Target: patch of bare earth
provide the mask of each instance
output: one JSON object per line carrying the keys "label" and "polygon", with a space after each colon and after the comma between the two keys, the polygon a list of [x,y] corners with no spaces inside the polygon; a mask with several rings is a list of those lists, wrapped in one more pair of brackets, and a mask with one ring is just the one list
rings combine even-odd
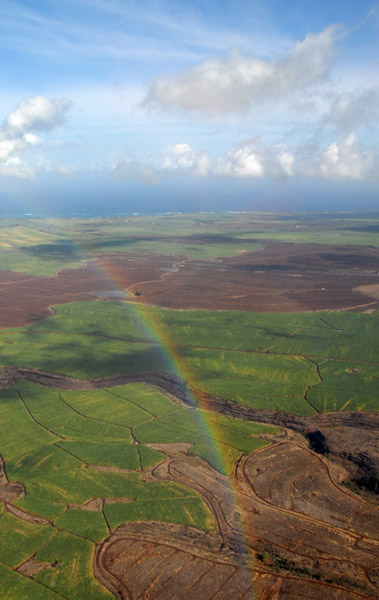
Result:
{"label": "patch of bare earth", "polygon": [[13,501],[24,496],[25,494],[24,486],[17,482],[10,482],[7,477],[5,469],[4,460],[0,454],[0,502],[8,503]]}
{"label": "patch of bare earth", "polygon": [[369,296],[378,300],[379,300],[379,284],[374,284],[370,285],[364,285],[356,287],[355,290],[356,291],[367,296]]}
{"label": "patch of bare earth", "polygon": [[95,300],[94,292],[115,291],[115,282],[120,290],[129,290],[133,301],[176,309],[204,309],[243,310],[257,312],[285,312],[340,309],[361,311],[379,309],[379,298],[371,291],[379,285],[379,249],[354,246],[322,246],[314,244],[296,244],[267,242],[263,248],[255,252],[240,253],[235,256],[210,260],[193,260],[188,257],[122,253],[105,255],[88,263],[84,268],[61,270],[53,277],[37,277],[0,270],[0,327],[16,327],[51,316],[50,306],[74,301]]}
{"label": "patch of bare earth", "polygon": [[38,525],[53,525],[52,521],[49,520],[43,517],[38,516],[23,510],[11,504],[5,503],[4,506],[5,510],[15,516],[27,522]]}
{"label": "patch of bare earth", "polygon": [[67,504],[67,508],[70,509],[74,509],[95,512],[101,512],[103,509],[103,499],[101,498],[93,498],[83,504]]}
{"label": "patch of bare earth", "polygon": [[332,477],[326,460],[287,439],[244,458],[237,463],[233,477],[233,496],[226,478],[200,459],[183,457],[168,460],[151,469],[152,478],[177,482],[193,488],[201,494],[213,513],[217,524],[217,534],[207,535],[188,527],[150,523],[144,523],[122,526],[98,548],[95,561],[95,571],[100,580],[118,597],[136,600],[182,598],[187,600],[230,599],[292,599],[299,598],[341,600],[373,599],[379,597],[376,574],[379,557],[379,548],[376,525],[379,516],[378,507],[338,487]]}
{"label": "patch of bare earth", "polygon": [[220,541],[217,535],[207,535],[200,531],[187,526],[150,522],[129,524],[120,527],[98,550],[95,557],[95,572],[101,582],[120,598],[126,599],[137,598],[151,599],[156,598],[170,600],[182,598],[186,599],[207,600],[214,597],[229,599],[242,597],[251,598],[252,582],[250,569],[245,565],[237,563],[234,554],[227,548],[220,549]]}
{"label": "patch of bare earth", "polygon": [[[342,309],[349,310],[370,310],[379,308],[379,302],[356,289],[360,286],[377,284],[379,279],[379,249],[345,246],[322,246],[314,244],[296,244],[267,242],[261,250],[213,260],[184,260],[178,269],[166,273],[159,278],[141,279],[139,283],[134,285],[132,291],[141,294],[133,300],[140,303],[152,304],[175,309],[201,309],[244,310],[256,312],[285,312]],[[121,256],[109,256],[102,259],[107,267],[112,266],[119,282],[128,280],[128,271]]]}
{"label": "patch of bare earth", "polygon": [[128,473],[135,472],[132,470],[114,466],[110,466],[92,465],[87,465],[84,467],[93,470],[101,471],[105,472],[124,473]]}
{"label": "patch of bare earth", "polygon": [[32,557],[26,561],[15,570],[25,576],[31,578],[38,573],[44,571],[53,567],[53,564],[48,562],[42,562],[38,561]]}
{"label": "patch of bare earth", "polygon": [[190,449],[194,445],[191,443],[171,443],[167,444],[161,443],[147,443],[146,445],[155,450],[163,453],[169,457],[174,457],[180,455],[187,455]]}

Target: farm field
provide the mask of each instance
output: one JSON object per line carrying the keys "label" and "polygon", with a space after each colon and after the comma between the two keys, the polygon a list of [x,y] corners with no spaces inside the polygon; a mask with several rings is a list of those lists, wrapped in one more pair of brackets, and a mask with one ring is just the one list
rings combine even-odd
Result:
{"label": "farm field", "polygon": [[236,598],[265,600],[274,588],[282,598],[369,600],[379,597],[375,490],[377,485],[379,404],[379,216],[360,214],[210,214],[166,215],[92,219],[26,219],[0,223],[0,571],[3,599],[80,600],[163,598],[209,599]]}
{"label": "farm field", "polygon": [[[30,593],[38,597],[39,591],[48,598],[61,593],[70,599],[111,597],[93,580],[90,565],[95,545],[121,524],[129,521],[157,520],[189,525],[210,532],[214,531],[215,522],[207,506],[196,491],[177,483],[144,481],[144,474],[150,472],[152,466],[165,459],[166,455],[153,447],[160,447],[165,451],[171,447],[191,456],[199,456],[219,470],[230,472],[241,454],[261,448],[268,443],[257,436],[268,433],[275,434],[278,430],[270,426],[245,422],[239,425],[232,419],[218,415],[207,415],[201,411],[186,411],[153,388],[143,384],[131,384],[102,390],[80,391],[59,391],[20,381],[13,388],[1,390],[1,430],[2,450],[8,481],[16,481],[20,489],[6,497],[0,485],[0,498],[5,502],[0,517],[1,552],[0,561],[12,588],[12,573],[19,572],[29,558],[44,563],[44,568],[33,576],[34,585],[29,585]],[[74,567],[68,590],[65,580]]]}
{"label": "farm field", "polygon": [[85,379],[91,379],[151,371],[170,371],[175,361],[177,371],[194,389],[231,399],[250,408],[267,408],[303,415],[342,410],[378,410],[379,313],[337,313],[253,314],[244,312],[200,311],[173,311],[141,306],[135,307],[128,302],[98,301],[55,306],[55,315],[48,319],[19,329],[0,330],[0,361],[5,366],[15,366],[47,371]]}

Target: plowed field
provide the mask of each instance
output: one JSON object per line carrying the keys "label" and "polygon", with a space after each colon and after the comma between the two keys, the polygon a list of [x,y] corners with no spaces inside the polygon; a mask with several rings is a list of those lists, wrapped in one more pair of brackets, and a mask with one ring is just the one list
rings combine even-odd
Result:
{"label": "plowed field", "polygon": [[140,254],[113,254],[88,262],[86,268],[62,270],[53,277],[34,277],[0,270],[0,327],[18,326],[47,317],[51,313],[48,306],[72,301],[96,299],[91,293],[119,289],[128,290],[134,301],[177,309],[195,308],[206,309],[245,310],[255,312],[285,312],[340,309],[349,310],[376,310],[379,306],[379,301],[365,290],[378,283],[379,261],[379,250],[373,248],[330,246],[319,246],[312,244],[267,243],[261,250],[232,257],[209,260],[192,260],[186,257]]}
{"label": "plowed field", "polygon": [[243,457],[236,465],[232,495],[227,479],[215,471],[201,459],[181,458],[169,459],[151,470],[152,479],[176,481],[191,487],[200,492],[216,518],[219,533],[208,536],[190,528],[152,523],[143,523],[121,526],[99,547],[96,558],[96,572],[101,581],[120,598],[131,600],[184,598],[189,599],[286,599],[293,598],[354,600],[360,598],[378,598],[379,594],[375,574],[379,558],[379,548],[376,524],[379,514],[378,507],[338,487],[332,477],[327,462],[309,450],[295,435],[251,455]]}

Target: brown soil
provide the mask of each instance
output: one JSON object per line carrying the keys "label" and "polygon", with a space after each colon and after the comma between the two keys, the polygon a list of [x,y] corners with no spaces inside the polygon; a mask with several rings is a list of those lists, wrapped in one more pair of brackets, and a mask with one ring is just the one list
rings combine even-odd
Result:
{"label": "brown soil", "polygon": [[373,284],[371,285],[367,285],[359,286],[354,290],[368,296],[376,299],[379,300],[379,284]]}
{"label": "brown soil", "polygon": [[[139,523],[121,527],[99,546],[95,559],[95,573],[103,584],[120,598],[137,600],[182,598],[187,600],[272,598],[283,599],[295,598],[356,600],[360,598],[379,598],[379,593],[374,576],[379,557],[379,545],[376,541],[378,508],[339,488],[332,479],[327,462],[306,448],[299,446],[288,439],[244,458],[236,464],[232,497],[227,479],[200,459],[185,457],[167,460],[151,470],[151,476],[158,480],[170,480],[191,487],[201,494],[214,515],[217,525],[218,535],[206,535],[191,528],[151,523]],[[314,503],[315,511],[310,508]]]}
{"label": "brown soil", "polygon": [[119,528],[99,549],[95,558],[95,572],[101,582],[119,597],[125,599],[152,598],[209,600],[217,589],[223,590],[223,595],[216,598],[239,598],[243,589],[248,595],[252,586],[250,570],[236,562],[235,557],[228,549],[220,549],[220,539],[214,535],[207,536],[202,532],[189,527],[151,522],[125,525]]}
{"label": "brown soil", "polygon": [[9,482],[5,469],[4,460],[0,454],[0,502],[7,503],[22,497],[25,495],[24,485],[16,482]]}
{"label": "brown soil", "polygon": [[[379,304],[363,293],[353,290],[359,286],[378,284],[379,249],[359,247],[321,246],[314,244],[293,244],[268,242],[261,250],[220,259],[204,261],[185,259],[176,270],[163,273],[160,277],[140,278],[138,282],[132,284],[131,292],[138,291],[141,295],[135,298],[136,302],[158,305],[170,308],[233,309],[260,312],[283,312],[336,309],[357,310],[377,309]],[[117,281],[121,282],[123,287],[129,287],[130,267],[120,255],[106,256],[102,262],[106,270],[111,269]],[[143,257],[138,263],[144,264]]]}
{"label": "brown soil", "polygon": [[47,519],[33,514],[23,510],[11,504],[6,503],[4,506],[5,510],[15,516],[25,521],[33,524],[42,525],[53,525],[53,522]]}
{"label": "brown soil", "polygon": [[67,508],[70,509],[75,509],[94,512],[101,512],[103,509],[103,499],[101,498],[93,498],[83,504],[67,504]]}
{"label": "brown soil", "polygon": [[16,571],[25,576],[31,578],[38,573],[44,571],[53,567],[52,563],[46,562],[41,562],[36,560],[32,557],[25,562],[16,569]]}
{"label": "brown soil", "polygon": [[179,455],[187,455],[189,450],[194,445],[190,443],[171,443],[167,444],[159,443],[148,443],[144,445],[146,445],[153,449],[163,453],[169,457],[175,457]]}
{"label": "brown soil", "polygon": [[114,466],[110,466],[92,465],[85,465],[85,468],[106,472],[123,473],[130,473],[135,472],[132,470],[118,467]]}
{"label": "brown soil", "polygon": [[0,270],[0,327],[16,327],[51,316],[51,305],[83,300],[95,300],[94,292],[127,288],[132,295],[132,301],[177,309],[195,308],[204,309],[231,309],[261,312],[284,312],[341,309],[350,310],[370,310],[379,308],[379,301],[376,296],[372,297],[372,286],[378,286],[379,250],[374,248],[339,246],[321,246],[313,244],[293,244],[268,242],[261,250],[221,259],[199,261],[183,257],[140,254],[110,254],[89,262],[85,268],[60,270],[54,277],[37,277]]}

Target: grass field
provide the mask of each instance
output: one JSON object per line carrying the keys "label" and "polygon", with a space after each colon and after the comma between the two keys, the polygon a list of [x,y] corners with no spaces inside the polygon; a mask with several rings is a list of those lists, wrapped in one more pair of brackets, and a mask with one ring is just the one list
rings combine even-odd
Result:
{"label": "grass field", "polygon": [[[183,442],[188,445],[190,455],[201,457],[223,472],[230,472],[241,453],[254,451],[268,443],[257,436],[263,433],[276,433],[275,428],[197,411],[189,411],[175,404],[159,391],[145,384],[130,384],[101,390],[75,391],[60,391],[20,381],[11,389],[0,391],[0,430],[1,448],[9,480],[19,482],[24,486],[26,495],[11,502],[15,507],[24,511],[22,519],[5,511],[0,512],[0,572],[2,576],[2,597],[14,600],[37,599],[48,600],[62,596],[68,600],[104,600],[111,597],[93,578],[92,561],[95,545],[109,534],[109,529],[128,521],[159,520],[190,525],[208,531],[214,531],[215,525],[212,515],[199,494],[190,488],[170,482],[143,482],[143,474],[149,467],[165,459],[165,455],[152,448],[147,444]],[[34,555],[36,559],[47,563],[46,569],[29,580],[13,570]],[[86,503],[96,498],[101,500],[92,510],[86,509]],[[46,519],[45,524],[28,522],[36,517]]]}
{"label": "grass field", "polygon": [[81,266],[80,260],[75,257],[74,258],[58,252],[54,254],[42,250],[37,254],[35,250],[10,250],[6,251],[2,250],[1,255],[1,268],[29,275],[42,276],[51,276],[60,269],[77,268]]}
{"label": "grass field", "polygon": [[30,274],[47,276],[62,268],[74,268],[80,266],[80,260],[100,256],[107,252],[118,253],[145,253],[189,256],[194,259],[209,259],[234,255],[242,250],[250,252],[258,250],[267,240],[294,243],[308,243],[342,245],[355,245],[379,247],[379,219],[373,214],[369,220],[367,215],[345,214],[331,216],[327,214],[277,215],[266,213],[235,214],[227,213],[192,215],[173,214],[148,216],[134,216],[85,220],[79,219],[42,219],[4,220],[0,228],[0,248],[2,252],[2,268]]}
{"label": "grass field", "polygon": [[[317,411],[375,409],[379,386],[375,368],[379,363],[379,313],[320,313],[256,314],[228,311],[172,311],[130,304],[126,302],[96,301],[56,306],[56,314],[49,319],[23,328],[0,331],[0,361],[2,365],[15,365],[68,374],[80,378],[96,378],[125,373],[152,371],[175,371],[182,376],[195,388],[236,401],[249,407],[268,408],[302,415],[313,414]],[[101,398],[97,403],[98,421],[92,423],[92,434],[103,440],[106,429],[113,440],[122,424],[122,417],[113,423],[102,424],[104,405]],[[61,393],[60,423],[64,414],[71,415],[69,407],[65,404],[66,394]],[[134,418],[143,418],[143,409],[134,408]],[[81,427],[79,417],[75,427]],[[63,426],[70,428],[70,421]]]}
{"label": "grass field", "polygon": [[65,268],[77,268],[81,266],[80,258],[72,246],[70,241],[62,238],[59,231],[45,231],[33,222],[26,221],[10,222],[8,226],[0,227],[1,268],[30,275],[45,276],[50,276],[60,269]]}
{"label": "grass field", "polygon": [[[183,443],[191,457],[200,457],[228,476],[240,456],[262,448],[268,442],[259,436],[278,433],[274,427],[237,420],[202,410],[186,410],[153,387],[140,383],[95,390],[75,391],[52,389],[20,380],[10,389],[0,389],[0,450],[9,480],[24,485],[25,495],[9,502],[20,516],[11,515],[5,503],[0,503],[0,597],[8,600],[109,600],[114,597],[93,578],[93,558],[96,545],[121,523],[150,520],[187,524],[207,532],[216,530],[213,516],[199,494],[184,485],[145,478],[149,469],[167,458],[163,447],[150,445]],[[11,365],[93,379],[115,375],[149,371],[168,372],[182,377],[190,386],[196,402],[198,390],[226,398],[248,407],[272,409],[300,415],[349,410],[379,410],[379,313],[322,312],[282,314],[257,314],[233,311],[167,310],[126,302],[98,301],[59,305],[51,318],[20,328],[0,330],[0,371]],[[197,260],[236,255],[240,250],[255,251],[268,239],[296,243],[379,245],[379,219],[347,214],[338,219],[325,215],[272,215],[262,213],[254,215],[224,214],[137,216],[116,219],[11,221],[0,223],[1,268],[44,277],[64,268],[77,268],[82,260],[120,252],[188,255]],[[31,557],[46,563],[46,569],[29,578],[15,570]]]}

